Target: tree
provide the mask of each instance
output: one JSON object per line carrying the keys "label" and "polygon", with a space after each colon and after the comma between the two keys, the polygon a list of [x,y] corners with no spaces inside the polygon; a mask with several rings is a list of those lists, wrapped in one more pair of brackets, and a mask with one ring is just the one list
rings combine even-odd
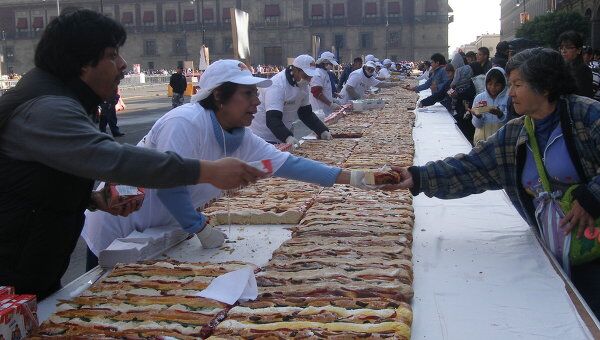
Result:
{"label": "tree", "polygon": [[522,25],[516,32],[516,37],[521,38],[525,38],[536,41],[544,46],[549,47],[556,48],[558,38],[561,33],[572,30],[581,33],[586,41],[589,35],[589,22],[582,16],[578,13],[574,12],[554,12],[536,17],[532,20]]}

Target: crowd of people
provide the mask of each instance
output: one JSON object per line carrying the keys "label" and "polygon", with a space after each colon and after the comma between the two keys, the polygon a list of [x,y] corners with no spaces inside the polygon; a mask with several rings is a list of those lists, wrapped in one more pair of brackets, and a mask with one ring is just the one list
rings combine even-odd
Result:
{"label": "crowd of people", "polygon": [[[91,118],[99,103],[113,101],[127,66],[119,52],[127,37],[126,31],[117,21],[87,9],[64,13],[47,25],[35,52],[35,68],[26,73],[15,87],[0,98],[0,268],[0,285],[13,285],[19,293],[32,293],[43,299],[57,290],[80,234],[88,243],[90,266],[95,265],[97,254],[117,238],[128,236],[131,231],[173,224],[198,237],[204,248],[218,247],[224,242],[225,234],[210,225],[203,213],[195,210],[226,190],[245,186],[267,175],[247,163],[269,158],[273,163],[273,175],[326,186],[341,184],[364,189],[364,171],[342,169],[279,151],[273,144],[287,143],[295,147],[299,142],[292,123],[300,119],[320,140],[332,140],[332,135],[316,111],[328,113],[353,100],[362,99],[371,87],[392,87],[401,83],[389,81],[394,71],[401,75],[412,71],[413,63],[398,63],[368,55],[345,66],[339,81],[332,71],[339,64],[332,52],[323,52],[318,59],[301,54],[269,79],[255,76],[247,65],[237,60],[220,60],[210,65],[199,79],[199,90],[186,105],[174,99],[172,109],[158,120],[137,146],[117,143],[112,136],[101,132]],[[503,188],[520,215],[536,230],[594,312],[600,315],[600,297],[595,286],[600,280],[600,246],[596,239],[582,238],[600,216],[600,105],[594,98],[594,59],[585,59],[581,36],[571,31],[560,36],[557,50],[546,48],[524,48],[524,42],[500,42],[493,58],[484,46],[475,53],[456,53],[449,64],[441,53],[432,54],[429,63],[423,63],[423,84],[408,88],[417,92],[430,89],[432,94],[420,102],[421,107],[441,102],[455,116],[460,129],[477,145],[468,153],[410,168],[391,167],[401,175],[400,184],[384,186],[384,190],[410,189],[414,193],[448,199]],[[115,205],[107,192],[110,182],[147,188],[145,202]],[[178,95],[183,84],[181,68],[171,76],[172,86]],[[93,191],[94,179],[107,183]]]}
{"label": "crowd of people", "polygon": [[578,33],[571,31],[559,35],[556,49],[536,47],[530,42],[520,39],[510,42],[500,42],[496,47],[496,53],[492,58],[487,47],[480,47],[476,54],[457,52],[449,63],[438,53],[434,54],[429,62],[422,65],[424,84],[410,88],[416,91],[430,89],[432,94],[420,102],[421,108],[440,102],[453,114],[459,128],[475,146],[469,153],[409,168],[394,168],[402,174],[402,183],[394,188],[406,188],[416,195],[422,192],[428,196],[446,199],[463,197],[488,190],[504,189],[517,211],[534,229],[596,315],[600,315],[600,296],[596,287],[600,279],[600,239],[593,238],[600,225],[600,103],[596,100],[598,88],[598,57],[593,50],[583,46],[583,37]]}

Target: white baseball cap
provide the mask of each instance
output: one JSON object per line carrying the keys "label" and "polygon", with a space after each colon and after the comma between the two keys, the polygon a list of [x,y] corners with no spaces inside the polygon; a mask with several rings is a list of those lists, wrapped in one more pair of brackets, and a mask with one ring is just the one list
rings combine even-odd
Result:
{"label": "white baseball cap", "polygon": [[335,66],[336,66],[340,65],[338,64],[333,53],[328,51],[326,51],[322,53],[320,57],[317,61],[317,64],[319,64],[325,61],[328,61]]}
{"label": "white baseball cap", "polygon": [[367,61],[363,66],[364,67],[370,67],[374,69],[376,68],[376,66],[375,62],[371,61]]}
{"label": "white baseball cap", "polygon": [[384,59],[383,61],[383,65],[391,65],[392,63],[393,62],[389,59]]}
{"label": "white baseball cap", "polygon": [[268,79],[258,77],[254,77],[245,64],[237,60],[218,60],[209,66],[201,76],[198,84],[200,88],[196,94],[191,97],[191,102],[196,102],[205,99],[212,93],[214,89],[227,82],[244,85],[255,85],[260,88],[269,87],[272,83],[272,81]]}
{"label": "white baseball cap", "polygon": [[380,60],[374,56],[375,55],[370,54],[366,56],[365,59],[366,62],[370,61],[377,62]]}
{"label": "white baseball cap", "polygon": [[302,69],[306,75],[310,77],[314,77],[316,74],[315,60],[309,55],[304,54],[299,56],[295,58],[292,65],[295,67]]}

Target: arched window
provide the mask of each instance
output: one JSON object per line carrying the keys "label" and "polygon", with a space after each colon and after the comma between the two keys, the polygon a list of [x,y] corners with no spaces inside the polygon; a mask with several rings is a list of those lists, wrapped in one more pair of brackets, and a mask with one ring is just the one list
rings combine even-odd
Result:
{"label": "arched window", "polygon": [[592,16],[592,11],[589,7],[588,10],[587,8],[584,15],[587,21],[590,21]]}

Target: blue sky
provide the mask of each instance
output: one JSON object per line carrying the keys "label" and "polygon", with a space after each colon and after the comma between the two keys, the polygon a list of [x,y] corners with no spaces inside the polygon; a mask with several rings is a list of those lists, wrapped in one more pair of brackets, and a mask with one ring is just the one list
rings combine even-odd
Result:
{"label": "blue sky", "polygon": [[489,33],[500,33],[500,0],[449,0],[450,5],[454,11],[454,22],[449,25],[449,53],[453,52],[458,46],[474,41],[478,35]]}

